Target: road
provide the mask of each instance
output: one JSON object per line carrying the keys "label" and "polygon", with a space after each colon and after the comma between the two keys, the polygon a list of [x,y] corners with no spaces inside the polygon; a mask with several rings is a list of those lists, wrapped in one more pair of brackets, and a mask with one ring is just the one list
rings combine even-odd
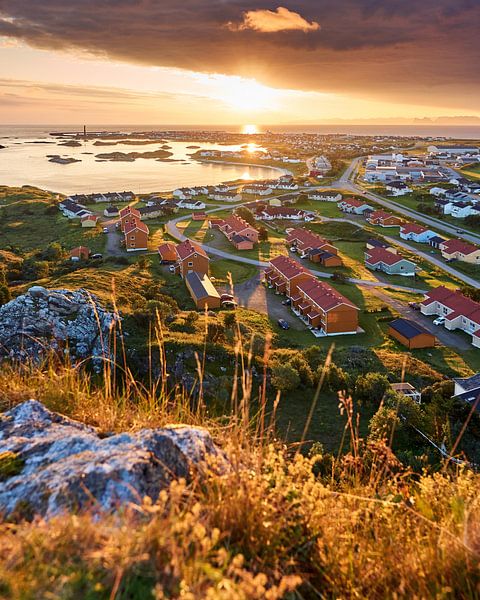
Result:
{"label": "road", "polygon": [[452,235],[456,238],[462,239],[474,243],[480,243],[480,235],[470,232],[464,231],[460,233],[457,232],[459,228],[435,218],[405,207],[399,203],[364,189],[360,184],[354,182],[354,177],[359,163],[363,157],[360,157],[353,160],[338,181],[330,187],[347,190],[353,193],[357,193],[378,204],[384,207],[436,229]]}

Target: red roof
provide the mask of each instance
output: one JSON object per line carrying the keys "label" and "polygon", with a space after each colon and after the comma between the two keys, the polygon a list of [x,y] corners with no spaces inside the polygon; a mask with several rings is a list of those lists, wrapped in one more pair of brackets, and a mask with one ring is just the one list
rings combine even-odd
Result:
{"label": "red roof", "polygon": [[176,246],[176,251],[179,258],[183,260],[195,253],[208,258],[206,253],[201,246],[196,243],[189,240],[185,240]]}
{"label": "red roof", "polygon": [[288,257],[284,256],[278,256],[270,260],[270,265],[272,266],[283,275],[286,279],[290,279],[303,273],[308,274],[313,278],[311,272],[296,261]]}
{"label": "red roof", "polygon": [[238,234],[248,229],[255,230],[249,223],[242,218],[236,215],[231,215],[225,219],[219,224],[221,228],[227,226],[228,233],[234,232]]}
{"label": "red roof", "polygon": [[474,245],[464,241],[457,239],[452,239],[441,243],[440,248],[448,254],[453,254],[458,252],[464,255],[468,255],[475,252],[480,249]]}
{"label": "red roof", "polygon": [[148,234],[149,233],[149,229],[147,225],[141,221],[135,218],[130,221],[132,222],[127,223],[124,230],[125,235],[126,235],[135,230],[139,230],[144,232]]}
{"label": "red roof", "polygon": [[291,207],[278,207],[266,206],[262,212],[267,214],[267,215],[275,217],[276,216],[289,215],[287,216],[296,215],[300,216],[304,214],[304,211]]}
{"label": "red roof", "polygon": [[99,218],[98,216],[94,215],[88,215],[86,216],[81,218],[81,221],[94,221],[96,222]]}
{"label": "red roof", "polygon": [[119,215],[121,219],[122,218],[128,215],[132,215],[136,217],[140,218],[140,213],[138,210],[133,207],[129,205],[130,206],[125,207],[119,211]]}
{"label": "red roof", "polygon": [[326,245],[332,246],[329,242],[320,236],[306,229],[302,228],[297,228],[290,230],[285,240],[289,243],[296,242],[301,244],[303,248],[320,248]]}
{"label": "red roof", "polygon": [[471,320],[480,325],[480,302],[477,302],[460,293],[460,292],[451,290],[443,286],[441,286],[427,293],[425,298],[421,304],[427,306],[434,302],[438,302],[449,309],[453,312],[446,316],[449,321],[459,316],[463,316]]}
{"label": "red roof", "polygon": [[325,313],[341,305],[347,305],[354,309],[359,310],[352,302],[331,286],[314,278],[298,284],[298,290],[306,296]]}
{"label": "red roof", "polygon": [[410,233],[419,234],[423,233],[428,230],[424,227],[414,223],[407,223],[403,225],[402,224],[401,229],[400,228],[401,233],[408,234]]}
{"label": "red roof", "polygon": [[401,255],[392,253],[387,250],[383,248],[375,248],[369,249],[366,253],[366,261],[370,264],[376,264],[380,262],[389,265],[393,265],[403,260],[407,260],[402,257]]}
{"label": "red roof", "polygon": [[399,218],[394,215],[381,210],[377,210],[370,214],[369,219],[372,220],[384,220],[392,218]]}
{"label": "red roof", "polygon": [[176,252],[176,248],[175,244],[170,242],[162,243],[158,248],[158,252],[163,260],[176,260],[177,255]]}
{"label": "red roof", "polygon": [[353,198],[349,198],[351,199],[346,199],[341,202],[341,204],[345,204],[358,208],[365,205],[366,203],[357,199]]}

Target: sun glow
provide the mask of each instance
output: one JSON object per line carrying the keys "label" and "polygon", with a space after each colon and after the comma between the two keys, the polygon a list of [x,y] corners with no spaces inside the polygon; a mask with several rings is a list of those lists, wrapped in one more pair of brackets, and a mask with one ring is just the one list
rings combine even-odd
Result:
{"label": "sun glow", "polygon": [[[247,124],[242,127],[242,133],[248,135],[253,135],[258,133],[258,129],[256,125],[252,124]],[[253,144],[248,144],[247,151],[251,153],[255,150],[255,145]]]}

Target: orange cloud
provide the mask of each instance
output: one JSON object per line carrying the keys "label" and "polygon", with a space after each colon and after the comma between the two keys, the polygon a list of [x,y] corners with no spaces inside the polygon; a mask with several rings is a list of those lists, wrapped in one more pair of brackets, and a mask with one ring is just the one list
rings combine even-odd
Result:
{"label": "orange cloud", "polygon": [[310,22],[297,13],[283,7],[279,7],[274,11],[262,9],[246,11],[243,16],[243,20],[240,24],[229,23],[228,26],[231,30],[243,31],[241,30],[252,30],[267,33],[272,33],[290,30],[296,30],[305,32],[318,30],[320,27],[319,23],[312,21]]}

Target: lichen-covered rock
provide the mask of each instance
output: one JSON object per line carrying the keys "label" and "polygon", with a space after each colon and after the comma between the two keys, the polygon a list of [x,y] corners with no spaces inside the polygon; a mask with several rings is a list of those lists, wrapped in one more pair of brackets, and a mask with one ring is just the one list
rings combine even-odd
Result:
{"label": "lichen-covered rock", "polygon": [[7,358],[18,361],[31,360],[41,360],[47,352],[55,351],[69,354],[74,360],[92,357],[94,366],[100,368],[103,357],[110,355],[110,346],[113,325],[118,317],[114,314],[105,310],[94,295],[83,289],[72,291],[63,289],[49,290],[41,286],[33,286],[24,294],[0,307],[0,359]]}
{"label": "lichen-covered rock", "polygon": [[52,516],[66,510],[96,509],[103,511],[115,510],[130,502],[139,503],[145,495],[155,500],[162,489],[166,488],[173,479],[181,477],[189,480],[194,473],[201,474],[207,469],[225,469],[226,462],[222,452],[215,446],[208,431],[202,428],[183,426],[169,426],[158,429],[146,429],[133,433],[126,433],[100,438],[93,428],[52,412],[39,402],[30,399],[0,416],[0,453],[10,453],[19,459],[22,471],[0,482],[0,513],[8,517],[13,514]]}

